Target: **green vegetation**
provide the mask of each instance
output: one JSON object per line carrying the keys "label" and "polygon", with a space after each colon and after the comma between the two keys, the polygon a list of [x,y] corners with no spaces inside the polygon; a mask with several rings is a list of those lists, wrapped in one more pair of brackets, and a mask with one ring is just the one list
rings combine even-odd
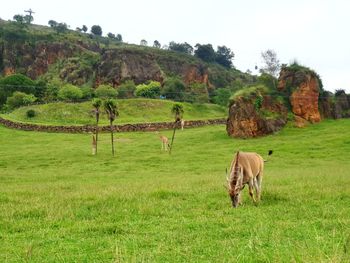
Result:
{"label": "green vegetation", "polygon": [[[327,121],[301,129],[288,127],[276,135],[252,140],[231,139],[226,134],[224,125],[191,129],[177,133],[176,150],[171,155],[159,153],[159,140],[154,133],[118,133],[118,156],[111,158],[108,133],[100,135],[98,156],[91,156],[91,135],[85,134],[78,135],[26,132],[0,128],[1,147],[0,156],[0,262],[250,262],[350,262],[350,165],[349,161],[350,143],[348,132],[350,128],[349,120]],[[266,164],[263,185],[262,201],[258,206],[254,206],[248,195],[247,188],[243,189],[243,206],[233,209],[226,191],[223,186],[225,182],[225,168],[229,166],[236,149],[247,151],[257,151],[265,157],[268,150],[273,149],[274,153]],[[164,131],[165,136],[170,136],[171,131]]]}
{"label": "green vegetation", "polygon": [[70,84],[67,84],[61,88],[58,93],[58,98],[59,98],[65,101],[77,101],[83,97],[83,92],[79,88],[75,86]]}
{"label": "green vegetation", "polygon": [[159,82],[155,81],[151,81],[147,84],[138,84],[140,85],[136,86],[135,95],[139,97],[150,98],[159,98],[160,95],[161,85]]}
{"label": "green vegetation", "polygon": [[265,93],[265,94],[269,92],[269,90],[266,86],[262,85],[255,85],[257,86],[252,86],[239,90],[233,94],[233,96],[229,99],[235,101],[236,99],[241,97],[248,98],[259,96],[260,96]]}
{"label": "green vegetation", "polygon": [[[95,114],[91,102],[75,103],[67,103],[60,102],[38,105],[34,105],[17,109],[7,114],[1,115],[5,118],[17,121],[39,123],[53,125],[74,125],[95,124]],[[173,116],[170,112],[174,102],[166,100],[144,99],[129,99],[125,100],[121,99],[117,101],[120,114],[117,124],[146,122],[169,121],[173,121]],[[226,108],[212,104],[197,104],[183,103],[185,113],[184,118],[187,120],[191,120],[217,118],[223,118],[227,117]],[[26,118],[26,111],[31,108],[37,112],[36,116],[30,119]],[[101,126],[109,124],[108,120],[104,112],[101,112],[100,121]]]}
{"label": "green vegetation", "polygon": [[97,97],[103,99],[112,98],[116,98],[119,92],[110,85],[100,85],[95,91],[96,98]]}

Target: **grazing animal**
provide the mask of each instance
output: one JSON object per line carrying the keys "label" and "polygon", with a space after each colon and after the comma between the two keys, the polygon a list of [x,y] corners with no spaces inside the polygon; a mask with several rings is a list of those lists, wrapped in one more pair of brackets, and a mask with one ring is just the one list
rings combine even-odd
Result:
{"label": "grazing animal", "polygon": [[156,134],[160,135],[159,136],[159,138],[161,142],[161,151],[168,151],[168,150],[170,147],[169,143],[169,139],[166,136],[162,135],[157,131]]}
{"label": "grazing animal", "polygon": [[181,123],[181,130],[183,130],[185,125],[185,122],[182,118]]}
{"label": "grazing animal", "polygon": [[[253,152],[240,152],[238,151],[235,156],[231,164],[230,173],[229,177],[227,178],[229,195],[231,199],[233,207],[237,207],[241,202],[241,196],[239,196],[247,183],[249,187],[249,193],[252,199],[255,203],[260,200],[261,194],[261,188],[263,173],[264,165],[264,161],[262,157],[258,154]],[[256,193],[256,197],[254,197],[254,188]],[[269,154],[272,154],[272,151],[269,151]]]}

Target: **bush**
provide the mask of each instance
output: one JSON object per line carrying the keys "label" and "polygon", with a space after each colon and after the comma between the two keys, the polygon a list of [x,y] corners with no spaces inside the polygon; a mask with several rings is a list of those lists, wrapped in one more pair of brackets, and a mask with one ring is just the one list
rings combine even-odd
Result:
{"label": "bush", "polygon": [[0,105],[5,103],[8,97],[10,96],[16,91],[22,92],[28,94],[35,94],[36,88],[36,84],[34,81],[27,77],[21,74],[12,74],[14,75],[7,76],[0,80]]}
{"label": "bush", "polygon": [[136,87],[135,94],[136,96],[150,98],[159,98],[160,94],[160,88],[161,86],[159,82],[154,81],[150,81],[149,84],[141,84]]}
{"label": "bush", "polygon": [[82,90],[75,86],[70,84],[67,84],[61,88],[58,93],[58,97],[63,100],[68,101],[77,101],[83,97],[83,93]]}
{"label": "bush", "polygon": [[82,87],[81,90],[83,94],[83,97],[81,98],[86,99],[91,99],[93,96],[93,92],[94,92],[92,88],[85,86],[86,87]]}
{"label": "bush", "polygon": [[196,103],[207,103],[209,100],[209,96],[208,91],[205,84],[204,83],[200,83],[196,82],[189,85],[190,93],[187,97],[186,95],[186,101]]}
{"label": "bush", "polygon": [[175,77],[171,77],[166,80],[163,87],[162,95],[164,95],[167,99],[171,99],[177,101],[184,101],[185,97],[185,90],[186,88],[184,83],[179,78]]}
{"label": "bush", "polygon": [[27,118],[31,118],[35,117],[36,113],[33,109],[29,109],[26,113]]}
{"label": "bush", "polygon": [[231,93],[230,89],[226,88],[221,88],[214,91],[213,103],[224,106],[228,106],[230,95],[231,97]]}
{"label": "bush", "polygon": [[134,81],[130,80],[128,80],[126,81],[118,87],[118,98],[130,98],[134,97],[134,93],[136,88]]}
{"label": "bush", "polygon": [[104,99],[111,98],[116,98],[118,94],[118,91],[111,86],[109,85],[99,85],[95,92],[96,97]]}
{"label": "bush", "polygon": [[8,97],[6,103],[8,109],[12,109],[27,105],[28,105],[36,101],[37,98],[32,94],[28,94],[21,92],[14,92],[11,97]]}

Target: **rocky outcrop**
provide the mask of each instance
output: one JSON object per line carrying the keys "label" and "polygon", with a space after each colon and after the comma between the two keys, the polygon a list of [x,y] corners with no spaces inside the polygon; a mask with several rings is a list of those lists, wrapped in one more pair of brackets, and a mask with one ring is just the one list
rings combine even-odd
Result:
{"label": "rocky outcrop", "polygon": [[164,79],[164,76],[154,56],[150,54],[146,54],[136,50],[133,51],[129,50],[106,50],[102,56],[100,61],[97,66],[96,83],[112,83],[114,87],[121,84],[123,80],[131,79],[137,84],[144,83],[149,80],[157,81],[162,83]]}
{"label": "rocky outcrop", "polygon": [[48,72],[50,66],[59,63],[56,67],[56,74],[63,80],[76,85],[82,85],[91,80],[94,75],[95,87],[102,83],[108,83],[118,87],[124,80],[132,80],[137,84],[143,83],[152,80],[162,83],[167,75],[177,75],[182,77],[184,83],[189,84],[194,82],[203,83],[208,87],[210,86],[209,80],[209,76],[207,67],[197,61],[193,63],[184,59],[181,54],[169,56],[167,51],[155,53],[136,48],[105,49],[101,49],[94,43],[89,44],[81,41],[75,42],[38,42],[34,44],[22,43],[18,43],[14,45],[9,43],[1,45],[0,55],[2,63],[2,71],[3,75],[8,75],[19,72],[23,73],[33,79],[35,79]]}
{"label": "rocky outcrop", "polygon": [[238,98],[230,105],[229,114],[226,125],[226,130],[229,136],[243,138],[260,136],[273,133],[284,127],[287,122],[287,108],[280,102],[278,102],[268,95],[262,97],[263,99],[261,107],[257,109],[256,98],[255,96],[247,98],[242,97]]}
{"label": "rocky outcrop", "polygon": [[288,67],[284,67],[281,71],[280,76],[278,80],[278,90],[281,91],[290,96],[289,98],[293,114],[312,123],[319,122],[321,118],[318,108],[318,101],[320,88],[319,85],[320,81],[317,75],[312,71],[302,67],[296,68]]}
{"label": "rocky outcrop", "polygon": [[344,90],[339,90],[335,93],[334,112],[334,116],[336,119],[341,118],[349,118],[350,116],[350,99],[349,95],[346,94]]}

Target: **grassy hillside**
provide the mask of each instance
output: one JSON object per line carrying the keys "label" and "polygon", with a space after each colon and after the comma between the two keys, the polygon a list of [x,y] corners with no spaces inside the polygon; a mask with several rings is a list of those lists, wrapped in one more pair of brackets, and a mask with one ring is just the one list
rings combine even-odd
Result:
{"label": "grassy hillside", "polygon": [[[302,129],[288,127],[277,135],[251,140],[228,139],[224,126],[218,126],[189,129],[177,133],[172,154],[161,153],[159,140],[154,133],[124,133],[117,135],[115,159],[110,155],[109,134],[102,134],[98,156],[91,156],[90,135],[75,135],[26,132],[0,128],[1,147],[0,156],[0,262],[7,262],[188,262],[350,262],[350,165],[349,161],[350,143],[349,134],[350,120],[327,121]],[[244,188],[243,206],[233,210],[223,185],[225,181],[225,168],[229,166],[232,156],[237,149],[248,151],[256,151],[264,155],[271,148],[275,152],[266,164],[261,205],[254,206]]]}
{"label": "grassy hillside", "polygon": [[[30,122],[57,125],[74,125],[95,124],[95,117],[92,111],[91,102],[77,103],[66,103],[60,102],[58,103],[53,103],[24,107],[17,109],[11,113],[2,115],[4,117],[13,120],[24,122]],[[117,101],[120,115],[115,122],[120,124],[129,123],[156,122],[169,121],[173,121],[173,117],[171,113],[171,109],[174,102],[165,100],[145,99],[130,99],[122,100]],[[215,118],[222,118],[227,116],[226,108],[218,105],[210,104],[197,104],[183,103],[185,112],[184,117],[185,120],[208,119]],[[103,110],[100,120],[101,125],[105,125],[109,124],[107,117]],[[30,109],[34,109],[37,115],[30,119],[26,117],[26,112]]]}

